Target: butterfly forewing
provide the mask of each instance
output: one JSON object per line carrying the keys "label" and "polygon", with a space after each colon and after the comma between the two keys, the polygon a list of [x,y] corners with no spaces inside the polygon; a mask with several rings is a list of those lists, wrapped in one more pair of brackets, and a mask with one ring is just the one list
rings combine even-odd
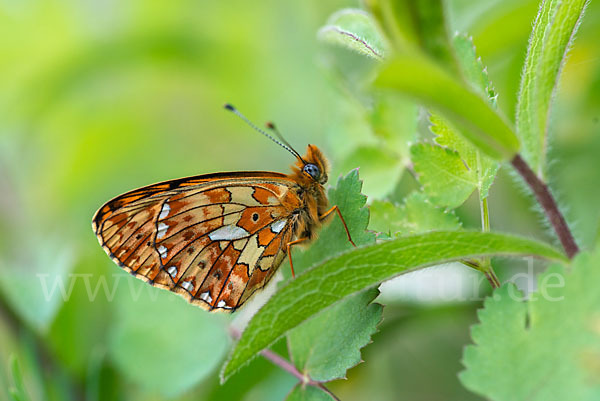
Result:
{"label": "butterfly forewing", "polygon": [[152,284],[183,295],[191,302],[209,310],[233,311],[243,304],[252,294],[267,283],[285,257],[285,246],[294,236],[293,212],[302,203],[294,189],[297,184],[282,174],[263,172],[247,173],[223,173],[165,182],[127,193],[110,201],[99,210],[94,218],[93,227],[104,249],[124,269]]}

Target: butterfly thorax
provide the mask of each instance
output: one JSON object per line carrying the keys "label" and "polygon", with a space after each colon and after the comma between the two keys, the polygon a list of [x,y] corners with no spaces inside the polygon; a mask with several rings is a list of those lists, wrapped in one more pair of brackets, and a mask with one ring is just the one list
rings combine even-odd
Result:
{"label": "butterfly thorax", "polygon": [[[321,224],[320,217],[328,210],[328,201],[325,190],[324,185],[327,181],[328,165],[327,161],[319,149],[313,145],[308,145],[307,153],[303,158],[298,160],[292,167],[293,173],[287,176],[297,184],[296,192],[301,201],[301,207],[294,211],[295,223],[294,237],[297,239],[303,238],[314,239]],[[308,174],[305,167],[311,165],[317,168],[312,172],[314,176]]]}

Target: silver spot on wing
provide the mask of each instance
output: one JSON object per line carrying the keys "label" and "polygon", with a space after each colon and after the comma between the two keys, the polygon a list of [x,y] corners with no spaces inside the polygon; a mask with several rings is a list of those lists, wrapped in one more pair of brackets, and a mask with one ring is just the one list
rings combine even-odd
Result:
{"label": "silver spot on wing", "polygon": [[200,295],[200,299],[201,299],[209,303],[212,303],[212,298],[209,293],[208,291],[206,292],[205,292]]}
{"label": "silver spot on wing", "polygon": [[159,220],[163,219],[169,215],[171,209],[167,202],[162,207],[161,211],[159,215]]}
{"label": "silver spot on wing", "polygon": [[246,230],[233,224],[229,225],[226,225],[215,230],[209,234],[209,238],[213,241],[219,241],[228,240],[228,241],[241,239],[250,235]]}
{"label": "silver spot on wing", "polygon": [[275,222],[271,224],[271,231],[275,233],[280,233],[287,223],[287,221],[286,219],[282,219],[282,220],[275,221]]}
{"label": "silver spot on wing", "polygon": [[163,238],[169,228],[169,226],[164,223],[160,222],[158,226],[158,229],[156,238],[159,239]]}
{"label": "silver spot on wing", "polygon": [[162,245],[160,245],[157,249],[159,253],[161,258],[164,259],[168,256],[167,255],[168,251],[166,247]]}

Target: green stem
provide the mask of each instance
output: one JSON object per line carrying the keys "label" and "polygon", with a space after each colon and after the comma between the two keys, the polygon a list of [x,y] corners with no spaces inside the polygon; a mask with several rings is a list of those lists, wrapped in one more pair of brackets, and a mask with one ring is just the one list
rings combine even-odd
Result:
{"label": "green stem", "polygon": [[485,232],[489,232],[490,230],[489,214],[487,198],[483,198],[482,200],[480,197],[480,204],[482,223],[482,231]]}
{"label": "green stem", "polygon": [[483,263],[481,261],[464,259],[466,260],[461,260],[461,263],[467,266],[479,271],[483,273],[490,284],[494,289],[500,287],[501,284],[488,260],[487,266]]}
{"label": "green stem", "polygon": [[[483,272],[493,288],[498,288],[501,284],[491,264],[490,258],[486,257],[480,261],[479,266],[479,270]],[[482,199],[480,193],[480,204],[482,227],[482,232],[489,232],[490,228],[489,211],[487,197]]]}

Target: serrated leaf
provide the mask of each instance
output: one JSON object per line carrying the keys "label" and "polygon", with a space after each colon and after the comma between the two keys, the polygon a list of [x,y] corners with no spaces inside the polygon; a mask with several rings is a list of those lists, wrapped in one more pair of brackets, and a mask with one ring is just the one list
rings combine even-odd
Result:
{"label": "serrated leaf", "polygon": [[[335,188],[330,188],[328,192],[329,204],[338,206],[354,242],[357,246],[370,244],[375,241],[374,233],[366,231],[369,220],[369,209],[365,206],[367,198],[361,192],[362,182],[359,178],[358,170],[354,169],[344,177],[340,177]],[[318,234],[318,239],[305,250],[294,251],[292,255],[296,274],[298,274],[314,265],[332,257],[336,254],[354,247],[349,242],[342,222],[335,213]],[[283,275],[289,275],[289,269],[285,269]]]}
{"label": "serrated leaf", "polygon": [[173,397],[187,390],[211,373],[222,359],[229,344],[229,336],[226,329],[226,317],[202,312],[173,294],[154,288],[123,273],[121,285],[118,289],[114,303],[116,310],[116,322],[110,332],[108,346],[109,355],[122,374],[149,391],[159,392],[168,397]]}
{"label": "serrated leaf", "polygon": [[299,382],[292,390],[288,395],[285,400],[288,401],[331,401],[334,399],[324,391],[319,389],[312,386],[305,385]]}
{"label": "serrated leaf", "polygon": [[438,112],[463,134],[466,139],[483,152],[494,159],[503,160],[512,159],[519,149],[519,142],[513,130],[505,118],[501,115],[476,91],[448,73],[431,60],[419,54],[412,52],[408,52],[397,56],[383,67],[375,81],[377,87],[393,89],[410,96]]}
{"label": "serrated leaf", "polygon": [[531,34],[525,63],[523,69],[517,107],[516,120],[517,132],[523,145],[523,157],[538,176],[545,177],[550,110],[553,97],[557,89],[560,74],[564,65],[568,51],[573,41],[588,2],[587,0],[560,1],[554,0],[547,0],[542,2]]}
{"label": "serrated leaf", "polygon": [[455,132],[443,119],[433,113],[431,116],[431,130],[436,136],[435,141],[441,145],[457,151],[460,157],[469,169],[469,171],[474,172],[475,184],[477,189],[479,190],[480,198],[484,199],[488,197],[489,190],[494,180],[499,167],[499,163],[483,154],[460,135]]}
{"label": "serrated leaf", "polygon": [[480,92],[485,98],[489,98],[494,105],[497,94],[492,86],[486,69],[477,54],[472,39],[463,34],[459,34],[454,37],[453,43],[457,57],[460,62],[462,72],[466,82],[472,85],[474,89]]}
{"label": "serrated leaf", "polygon": [[420,268],[463,259],[488,256],[511,255],[515,256],[534,255],[554,260],[565,261],[566,257],[552,247],[536,241],[503,234],[474,232],[448,232],[442,231],[406,237],[370,246],[358,248],[330,259],[288,282],[257,312],[247,326],[224,368],[221,379],[225,380],[264,349],[272,344],[287,332],[323,310],[348,296],[377,285],[383,281]]}
{"label": "serrated leaf", "polygon": [[437,205],[448,207],[452,209],[461,205],[471,194],[477,187],[478,182],[476,172],[467,167],[457,152],[446,148],[425,143],[419,143],[411,146],[411,153],[415,171],[418,175],[418,179],[429,199]]}
{"label": "serrated leaf", "polygon": [[402,236],[439,230],[452,230],[461,228],[461,224],[458,218],[453,211],[448,211],[443,208],[435,206],[429,201],[424,193],[418,192],[413,192],[405,198],[402,205],[397,206],[388,201],[375,201],[370,205],[371,215],[369,229],[384,233],[388,233],[394,236]]}
{"label": "serrated leaf", "polygon": [[473,167],[477,165],[477,157],[478,153],[477,149],[455,132],[442,117],[434,113],[432,113],[430,117],[430,131],[436,136],[435,139],[436,143],[458,152],[461,158],[469,168]]}
{"label": "serrated leaf", "polygon": [[370,206],[370,216],[369,229],[381,233],[385,233],[390,235],[390,238],[395,233],[401,230],[403,225],[403,214],[398,206],[389,201],[374,200]]}
{"label": "serrated leaf", "polygon": [[479,313],[480,324],[472,328],[472,337],[475,344],[466,347],[463,357],[463,363],[467,369],[460,374],[460,379],[467,388],[490,399],[512,401],[595,400],[600,399],[600,309],[600,293],[597,288],[600,278],[600,251],[593,254],[579,254],[572,263],[571,273],[566,273],[563,267],[555,265],[538,278],[538,288],[525,303],[513,285],[506,285],[496,291],[493,296],[485,301],[485,307]]}
{"label": "serrated leaf", "polygon": [[[457,151],[461,158],[470,170],[474,171],[477,178],[477,188],[481,199],[487,198],[489,190],[499,167],[499,163],[491,159],[465,139],[461,134],[439,115],[431,114],[431,130],[436,136],[435,141],[441,145]],[[484,97],[489,99],[490,103],[495,106],[495,93],[490,83],[489,78],[481,61],[477,56],[472,40],[463,35],[457,35],[454,39],[454,45],[465,81],[469,84]]]}
{"label": "serrated leaf", "polygon": [[379,33],[376,25],[369,14],[360,9],[342,9],[331,15],[326,24],[319,30],[318,35],[319,39],[332,44],[340,45],[364,55],[377,60],[382,60],[385,54],[385,47],[384,40]]}
{"label": "serrated leaf", "polygon": [[382,317],[382,305],[370,303],[378,296],[379,290],[371,289],[355,295],[343,301],[336,304],[288,333],[288,347],[292,360],[299,371],[314,380],[322,382],[344,378],[347,370],[356,365],[361,361],[360,349],[368,344]]}

